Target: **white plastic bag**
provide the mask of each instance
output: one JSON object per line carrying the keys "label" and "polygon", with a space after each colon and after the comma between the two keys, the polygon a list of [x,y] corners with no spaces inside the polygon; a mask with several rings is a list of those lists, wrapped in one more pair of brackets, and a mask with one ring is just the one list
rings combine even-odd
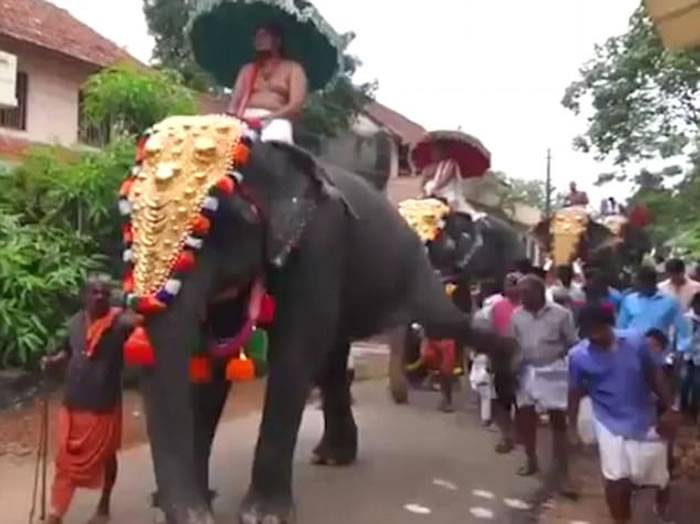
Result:
{"label": "white plastic bag", "polygon": [[592,445],[597,441],[596,437],[595,426],[592,403],[589,397],[585,397],[580,402],[577,426],[577,431],[582,442],[586,445]]}
{"label": "white plastic bag", "polygon": [[489,358],[485,355],[481,354],[474,357],[469,378],[472,389],[478,394],[480,401],[480,417],[483,422],[490,421],[492,416],[491,411],[491,402],[494,397],[493,384],[492,376],[489,371]]}

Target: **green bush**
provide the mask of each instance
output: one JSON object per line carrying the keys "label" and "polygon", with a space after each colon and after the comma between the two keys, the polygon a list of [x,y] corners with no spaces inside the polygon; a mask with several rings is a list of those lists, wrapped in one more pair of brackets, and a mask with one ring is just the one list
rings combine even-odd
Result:
{"label": "green bush", "polygon": [[48,346],[62,336],[62,328],[69,314],[75,311],[80,288],[89,271],[107,271],[117,278],[121,271],[121,223],[117,209],[118,188],[133,165],[135,135],[171,114],[191,114],[196,108],[193,93],[184,87],[176,73],[153,71],[126,65],[122,65],[96,74],[88,80],[84,90],[85,121],[93,125],[109,124],[113,141],[100,151],[74,151],[53,147],[38,147],[32,150],[20,165],[0,171],[0,366],[27,366],[35,362]]}
{"label": "green bush", "polygon": [[134,151],[133,138],[121,138],[102,150],[76,153],[54,148],[43,147],[32,150],[21,164],[0,177],[0,310],[0,366],[32,364],[62,333],[62,327],[68,315],[77,308],[76,297],[87,273],[91,271],[107,271],[117,278],[121,269],[120,256],[121,247],[120,220],[116,206],[118,188],[132,164]]}
{"label": "green bush", "polygon": [[79,235],[62,229],[33,224],[22,224],[19,216],[0,213],[0,316],[0,362],[2,366],[13,365],[27,365],[40,356],[48,345],[62,336],[62,328],[70,309],[70,305],[88,272],[99,269],[104,261],[99,255],[90,255],[90,241]]}
{"label": "green bush", "polygon": [[84,84],[83,92],[85,96],[83,114],[88,124],[101,126],[107,123],[118,133],[136,135],[169,115],[196,114],[197,106],[194,92],[183,86],[180,74],[169,70],[147,70],[128,64],[122,64],[94,75]]}

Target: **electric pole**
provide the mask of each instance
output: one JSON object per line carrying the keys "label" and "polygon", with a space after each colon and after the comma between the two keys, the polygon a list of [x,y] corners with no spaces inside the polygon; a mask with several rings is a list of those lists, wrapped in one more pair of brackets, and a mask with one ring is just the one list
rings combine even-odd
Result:
{"label": "electric pole", "polygon": [[552,191],[551,176],[551,149],[547,149],[547,154],[546,180],[545,191],[546,192],[545,199],[545,217],[549,218],[551,214],[551,195]]}

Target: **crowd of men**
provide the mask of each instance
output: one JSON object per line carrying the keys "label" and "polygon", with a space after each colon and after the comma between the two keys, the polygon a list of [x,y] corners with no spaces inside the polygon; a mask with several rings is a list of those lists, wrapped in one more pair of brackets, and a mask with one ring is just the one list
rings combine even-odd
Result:
{"label": "crowd of men", "polygon": [[511,371],[517,380],[494,376],[495,396],[493,418],[502,435],[495,452],[509,453],[517,440],[525,450],[525,462],[517,473],[528,477],[540,471],[536,443],[539,416],[547,415],[552,433],[553,472],[562,495],[576,496],[576,487],[570,476],[568,455],[572,442],[578,443],[579,405],[587,396],[592,404],[594,433],[598,443],[609,511],[616,523],[630,522],[632,492],[635,487],[655,487],[657,492],[655,509],[661,521],[668,521],[670,471],[673,467],[673,443],[683,412],[698,424],[700,401],[700,283],[689,277],[683,260],[673,259],[665,263],[663,276],[653,267],[640,267],[633,286],[622,290],[614,289],[601,271],[577,276],[569,265],[547,273],[520,263],[519,271],[507,276],[502,292],[490,297],[479,316],[500,333],[512,335],[519,344]]}

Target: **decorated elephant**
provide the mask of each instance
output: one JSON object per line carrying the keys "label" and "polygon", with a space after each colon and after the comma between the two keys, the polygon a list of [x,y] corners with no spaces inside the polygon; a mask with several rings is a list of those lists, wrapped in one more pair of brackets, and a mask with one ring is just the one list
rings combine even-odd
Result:
{"label": "decorated elephant", "polygon": [[234,372],[244,363],[240,351],[273,296],[276,306],[270,334],[267,390],[249,489],[240,509],[242,523],[287,523],[293,518],[292,459],[304,406],[314,379],[322,389],[325,431],[314,452],[318,463],[350,464],[357,456],[357,431],[352,412],[346,368],[351,341],[418,321],[432,337],[460,337],[488,350],[507,346],[507,342],[471,328],[467,317],[449,300],[417,236],[384,197],[356,175],[322,164],[303,150],[285,144],[260,141],[253,129],[228,116],[171,117],[150,129],[140,143],[133,172],[122,188],[120,206],[125,217],[125,258],[129,266],[124,282],[127,304],[144,316],[143,326],[135,331],[125,348],[127,361],[144,366],[143,391],[160,506],[171,523],[213,523],[209,501],[209,457],[214,434]]}
{"label": "decorated elephant", "polygon": [[534,235],[542,247],[549,252],[555,265],[567,265],[578,259],[582,260],[588,266],[602,269],[609,275],[618,275],[623,268],[639,265],[645,253],[651,250],[652,245],[649,235],[641,225],[623,215],[610,215],[594,220],[585,208],[574,206],[560,209],[551,217],[540,222],[534,229]]}
{"label": "decorated elephant", "polygon": [[[515,262],[525,257],[525,249],[516,230],[500,219],[486,215],[474,216],[451,212],[449,207],[439,199],[426,198],[399,203],[399,212],[422,241],[435,271],[442,280],[447,294],[458,308],[468,315],[471,311],[472,284],[479,282],[502,283],[508,271],[513,270]],[[404,372],[409,371],[420,379],[425,373],[421,351],[423,329],[413,324],[406,333],[403,360],[405,369],[392,368],[392,391],[397,402],[405,402],[406,396],[401,386]],[[444,362],[438,363],[440,359],[432,358],[433,366],[441,376],[441,386],[444,396],[442,407],[449,411],[452,376],[444,376],[448,367]],[[462,348],[458,347],[447,351],[456,369],[462,368]],[[437,355],[445,350],[428,352]],[[449,347],[441,341],[442,348]]]}

